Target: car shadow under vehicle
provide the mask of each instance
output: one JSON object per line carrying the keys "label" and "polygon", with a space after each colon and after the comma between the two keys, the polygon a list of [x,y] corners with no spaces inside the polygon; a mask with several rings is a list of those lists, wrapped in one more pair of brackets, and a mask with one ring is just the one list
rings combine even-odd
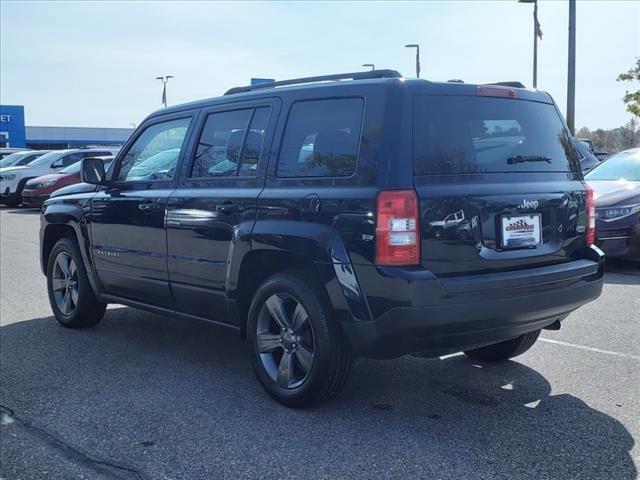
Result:
{"label": "car shadow under vehicle", "polygon": [[[635,261],[613,258],[611,259],[607,259],[606,264],[606,274],[619,274],[633,276],[640,278],[640,261]],[[607,280],[605,276],[605,281]],[[640,283],[640,280],[637,282]]]}
{"label": "car shadow under vehicle", "polygon": [[40,213],[40,208],[33,208],[21,206],[17,207],[12,207],[4,205],[0,205],[0,211],[5,211],[11,214],[23,214],[32,215]]}
{"label": "car shadow under vehicle", "polygon": [[[620,422],[569,394],[552,394],[548,380],[535,370],[516,361],[496,365],[480,364],[460,355],[437,359],[406,357],[390,361],[358,360],[343,395],[321,408],[299,411],[287,409],[270,400],[253,377],[246,344],[234,332],[198,323],[175,320],[123,307],[110,309],[98,327],[85,330],[64,330],[51,316],[2,326],[0,403],[22,419],[55,434],[82,452],[143,472],[142,478],[375,478],[598,478],[635,479],[637,472],[630,454],[634,439]],[[18,472],[28,479],[28,465],[8,464],[5,459],[2,473],[9,479]]]}

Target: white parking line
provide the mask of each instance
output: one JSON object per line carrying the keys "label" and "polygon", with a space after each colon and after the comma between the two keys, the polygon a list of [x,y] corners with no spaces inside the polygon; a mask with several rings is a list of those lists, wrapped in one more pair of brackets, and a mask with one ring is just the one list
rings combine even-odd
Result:
{"label": "white parking line", "polygon": [[539,340],[545,342],[565,346],[606,354],[620,357],[627,358],[640,361],[640,356],[626,353],[610,351],[587,346],[579,345],[567,342],[555,340],[544,338],[539,338]]}

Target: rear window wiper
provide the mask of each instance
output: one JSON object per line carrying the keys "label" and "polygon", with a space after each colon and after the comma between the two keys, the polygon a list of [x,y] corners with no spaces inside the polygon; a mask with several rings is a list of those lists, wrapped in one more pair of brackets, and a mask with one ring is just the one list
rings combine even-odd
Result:
{"label": "rear window wiper", "polygon": [[550,164],[552,160],[551,158],[543,155],[515,155],[517,156],[507,158],[507,164],[515,164],[529,162],[546,162]]}

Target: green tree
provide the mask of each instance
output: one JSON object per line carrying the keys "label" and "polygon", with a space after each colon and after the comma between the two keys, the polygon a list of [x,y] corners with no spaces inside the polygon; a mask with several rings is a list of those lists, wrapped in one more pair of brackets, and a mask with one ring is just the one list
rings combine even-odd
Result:
{"label": "green tree", "polygon": [[[622,99],[627,106],[627,110],[635,116],[640,118],[640,88],[637,91],[633,92],[626,91],[626,93]],[[635,66],[626,72],[621,74],[617,77],[617,81],[640,82],[640,57],[637,57]]]}

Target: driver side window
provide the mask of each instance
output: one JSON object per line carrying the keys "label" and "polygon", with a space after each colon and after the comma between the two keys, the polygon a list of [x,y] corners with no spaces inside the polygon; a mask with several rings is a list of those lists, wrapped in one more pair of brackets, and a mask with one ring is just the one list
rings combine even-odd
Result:
{"label": "driver side window", "polygon": [[171,180],[175,174],[180,152],[182,148],[191,119],[190,117],[155,124],[146,128],[121,160],[117,174],[116,181],[146,181]]}

